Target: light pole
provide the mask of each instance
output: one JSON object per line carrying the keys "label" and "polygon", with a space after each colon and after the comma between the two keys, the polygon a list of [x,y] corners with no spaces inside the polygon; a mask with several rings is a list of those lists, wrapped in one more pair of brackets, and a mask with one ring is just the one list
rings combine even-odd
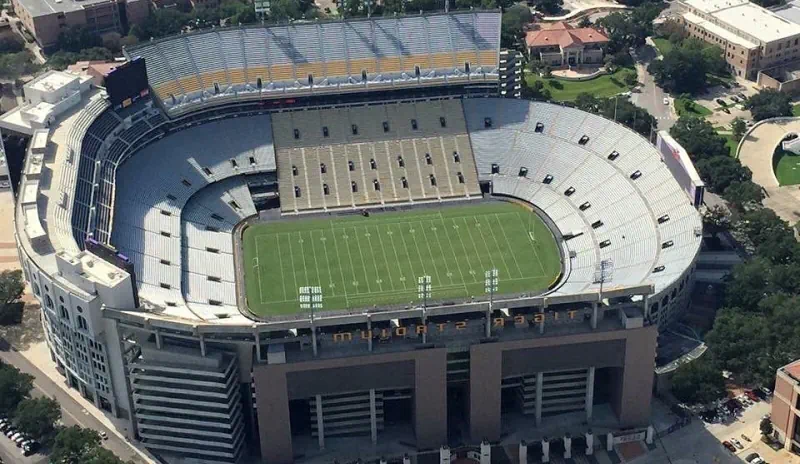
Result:
{"label": "light pole", "polygon": [[609,259],[605,259],[598,263],[596,270],[595,269],[594,283],[600,283],[600,299],[602,300],[603,289],[604,283],[611,280],[613,276],[613,270],[614,268],[613,261]]}
{"label": "light pole", "polygon": [[491,336],[491,318],[493,307],[493,300],[494,294],[497,290],[498,286],[498,273],[497,269],[490,269],[485,272],[485,291],[490,296],[488,309],[486,315],[486,326],[485,335],[487,338]]}
{"label": "light pole", "polygon": [[[422,310],[422,322],[427,328],[426,321],[426,314],[427,302],[431,295],[431,278],[429,275],[426,275],[418,277],[418,298],[423,301]],[[422,331],[423,344],[427,342],[427,338],[426,334],[427,330]]]}
{"label": "light pole", "polygon": [[299,298],[301,310],[309,310],[312,336],[312,347],[314,356],[317,357],[317,346],[315,320],[314,316],[315,310],[320,310],[323,308],[322,299],[322,290],[320,286],[307,286],[299,288]]}

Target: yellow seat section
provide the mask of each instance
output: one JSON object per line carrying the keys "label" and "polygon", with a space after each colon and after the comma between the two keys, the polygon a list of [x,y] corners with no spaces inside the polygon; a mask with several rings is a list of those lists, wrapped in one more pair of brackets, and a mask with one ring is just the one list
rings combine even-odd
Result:
{"label": "yellow seat section", "polygon": [[296,72],[298,79],[302,79],[306,78],[308,74],[314,75],[315,79],[324,77],[323,66],[318,63],[308,64],[304,63],[302,64],[296,64]]}
{"label": "yellow seat section", "polygon": [[170,81],[155,88],[156,92],[162,100],[169,98],[170,94],[175,95],[179,95],[182,93],[178,85],[175,81]]}
{"label": "yellow seat section", "polygon": [[202,90],[202,88],[198,78],[196,76],[193,76],[181,79],[180,80],[180,84],[181,88],[183,88],[186,93],[189,93],[197,91]]}
{"label": "yellow seat section", "polygon": [[284,65],[272,65],[270,68],[271,76],[273,81],[282,81],[289,80],[293,79],[294,70],[292,65],[282,64]]}
{"label": "yellow seat section", "polygon": [[450,68],[454,67],[454,62],[452,53],[439,53],[431,56],[432,66],[435,68]]}
{"label": "yellow seat section", "polygon": [[219,85],[227,85],[227,74],[223,71],[215,71],[201,74],[201,76],[205,89],[212,89],[215,82]]}
{"label": "yellow seat section", "polygon": [[243,84],[247,83],[247,80],[245,70],[241,68],[236,69],[229,69],[229,73],[231,84]]}
{"label": "yellow seat section", "polygon": [[458,65],[462,67],[465,62],[469,62],[471,66],[476,63],[478,59],[478,56],[476,52],[458,52],[457,57]]}
{"label": "yellow seat section", "polygon": [[493,51],[482,51],[479,55],[479,64],[482,66],[497,66],[498,60],[497,52]]}
{"label": "yellow seat section", "polygon": [[326,76],[331,77],[336,77],[343,76],[347,75],[347,65],[346,61],[342,60],[333,61],[327,62],[325,66],[326,72]]}
{"label": "yellow seat section", "polygon": [[402,70],[400,58],[398,57],[391,57],[389,58],[384,58],[379,61],[380,72],[389,73],[399,72]]}
{"label": "yellow seat section", "polygon": [[354,76],[361,74],[362,70],[366,70],[370,74],[377,72],[376,64],[375,59],[370,58],[368,59],[353,59],[349,61],[350,67],[349,65],[350,74]]}

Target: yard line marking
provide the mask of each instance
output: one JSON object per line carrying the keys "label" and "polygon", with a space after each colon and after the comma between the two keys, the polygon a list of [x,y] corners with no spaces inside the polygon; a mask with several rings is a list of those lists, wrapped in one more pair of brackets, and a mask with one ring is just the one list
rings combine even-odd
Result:
{"label": "yard line marking", "polygon": [[377,225],[375,225],[376,233],[378,237],[379,241],[380,248],[384,258],[384,262],[386,263],[386,268],[392,290],[394,290],[394,279],[391,273],[391,268],[388,262],[384,245],[383,245],[381,236],[382,236],[381,232]]}
{"label": "yard line marking", "polygon": [[395,261],[397,264],[398,269],[400,273],[400,281],[403,285],[403,289],[407,289],[405,276],[403,276],[403,270],[400,265],[401,262],[395,246],[394,234],[391,230],[390,225],[387,225],[387,232],[392,238],[389,239],[395,256]]}
{"label": "yard line marking", "polygon": [[[444,252],[440,242],[438,238],[437,229],[433,221],[431,221],[431,230],[436,238],[436,242],[439,246],[441,254],[442,261],[445,265],[447,272],[446,276],[449,277],[451,284],[454,283],[453,274],[450,270],[450,266],[448,265],[448,261],[444,259]],[[427,233],[425,233],[426,238],[426,242],[430,243],[427,237]],[[430,248],[430,244],[428,247]]]}
{"label": "yard line marking", "polygon": [[[379,288],[382,292],[382,280],[381,275],[378,269],[377,262],[375,255],[375,251],[371,243],[371,234],[369,231],[369,225],[366,225],[365,228],[366,231],[364,235],[368,238],[367,239],[370,251],[370,255],[372,259],[376,274],[375,273],[376,281],[379,285]],[[393,284],[392,289],[393,291]]]}
{"label": "yard line marking", "polygon": [[[261,279],[261,272],[260,259],[259,264],[257,268],[256,277],[258,282],[259,288],[259,300],[260,304],[264,305],[263,299],[263,295]],[[259,236],[257,234],[254,238],[256,253],[256,259],[258,260],[259,255],[258,246],[258,240]]]}
{"label": "yard line marking", "polygon": [[309,286],[313,284],[309,281],[308,270],[306,263],[305,254],[303,245],[304,241],[302,237],[302,231],[298,231],[297,233],[299,237],[299,241],[301,248],[301,252],[300,252],[303,263],[303,267],[305,278],[304,285]]}
{"label": "yard line marking", "polygon": [[299,287],[297,284],[297,278],[296,269],[294,263],[294,255],[292,250],[291,239],[291,233],[286,233],[289,239],[289,244],[290,260],[292,267],[292,274],[294,279],[295,287],[295,291],[299,291]]}
{"label": "yard line marking", "polygon": [[[442,284],[442,280],[437,267],[434,262],[433,266],[434,270],[435,271],[438,283]],[[433,254],[430,245],[429,241],[425,238],[426,245],[428,249],[428,258],[432,258]],[[424,227],[424,223],[420,222],[418,223],[420,228]],[[415,244],[416,246],[416,234],[411,234],[415,236]]]}
{"label": "yard line marking", "polygon": [[496,219],[504,238],[507,245],[507,249],[510,253],[520,274],[520,277],[524,277],[524,273],[522,271],[513,249],[511,245],[505,232],[504,227],[497,214],[494,214],[495,219]]}
{"label": "yard line marking", "polygon": [[[542,272],[542,277],[546,276],[546,272],[544,269],[541,258],[538,255],[538,253],[536,249],[535,244],[533,241],[529,241],[531,247],[536,257],[539,264],[539,266]],[[517,217],[522,225],[524,231],[525,225],[524,221],[522,218],[520,214],[521,213],[517,213]],[[533,212],[530,213],[533,214]]]}
{"label": "yard line marking", "polygon": [[[357,229],[353,227],[354,236],[356,240],[356,243],[358,247],[361,258],[363,268],[366,282],[368,290],[371,294],[371,289],[369,285],[369,277],[367,273],[366,265],[363,253],[360,246],[360,241],[357,234],[358,234]],[[379,284],[379,291],[382,291],[382,288]],[[376,271],[377,273],[377,266]]]}
{"label": "yard line marking", "polygon": [[[281,281],[283,293],[285,299],[287,298],[285,286],[285,279],[283,270],[284,270],[282,263],[282,259],[280,251],[281,250],[280,245],[279,234],[275,234],[276,242],[276,250],[278,250],[279,263],[279,267],[281,276]],[[261,280],[259,274],[259,286],[261,286]],[[260,272],[260,265],[259,270]],[[258,255],[258,250],[257,253]]]}
{"label": "yard line marking", "polygon": [[[426,268],[426,263],[424,259],[423,259],[418,246],[416,242],[416,238],[414,233],[411,233],[412,238],[414,242],[414,248],[417,253],[420,263],[422,267],[422,273],[426,275],[428,274],[428,272]],[[420,276],[414,276],[414,281],[416,281],[416,278]],[[412,273],[413,271],[413,265],[412,267]]]}
{"label": "yard line marking", "polygon": [[[475,216],[474,219],[475,223],[479,230],[479,235],[480,235],[489,254],[492,255],[491,249],[489,251],[488,244],[484,236],[483,237],[482,229],[483,229],[482,225],[477,224],[481,224]],[[500,256],[502,262],[506,269],[506,275],[510,276],[511,274],[510,270],[505,260],[500,251],[498,245],[498,253]],[[497,245],[496,239],[495,244]],[[491,264],[494,266],[494,263]],[[491,232],[491,226],[490,229]]]}
{"label": "yard line marking", "polygon": [[[407,259],[403,262],[406,262],[412,274],[408,277],[412,290],[413,289],[416,281],[415,273],[412,259],[410,255],[408,247],[405,241],[405,236],[402,232],[399,225],[393,224],[397,226],[398,234],[405,250],[405,254]],[[423,273],[424,275],[424,268]]]}
{"label": "yard line marking", "polygon": [[[483,261],[481,257],[481,253],[479,251],[477,244],[472,236],[470,228],[466,221],[466,217],[462,217],[463,223],[464,221],[464,226],[468,233],[468,235],[472,244],[474,254],[478,256],[479,264],[482,268],[487,269],[489,268],[484,268]],[[481,274],[485,271],[475,271],[471,269],[470,273],[477,277],[479,273]],[[490,261],[491,266],[491,257],[489,257]]]}
{"label": "yard line marking", "polygon": [[[340,274],[342,279],[343,289],[345,293],[345,299],[346,305],[349,309],[349,305],[348,294],[346,288],[346,284],[341,264],[342,258],[341,260],[340,250],[337,243],[335,230],[333,228],[333,221],[330,221],[331,228],[331,232],[334,240],[334,249],[336,253]],[[352,266],[352,259],[351,261],[351,268]]]}
{"label": "yard line marking", "polygon": [[[461,266],[458,261],[458,257],[454,249],[448,230],[447,225],[445,224],[443,216],[439,213],[440,220],[442,224],[442,229],[444,234],[447,238],[447,240],[454,258],[455,264],[458,270],[461,277],[461,281],[464,288],[465,292],[469,293],[466,284],[466,280],[461,269]],[[438,233],[437,236],[438,239]]]}
{"label": "yard line marking", "polygon": [[314,259],[316,270],[318,281],[318,285],[323,288],[324,288],[323,282],[322,282],[319,269],[319,265],[316,254],[315,249],[314,243],[313,230],[309,231],[309,232],[311,240],[311,244],[312,252]]}
{"label": "yard line marking", "polygon": [[[466,258],[467,265],[469,269],[469,275],[474,276],[475,272],[472,266],[472,262],[468,256],[467,250],[460,232],[458,232],[458,226],[455,222],[455,219],[450,219],[453,223],[453,228],[456,232],[455,233],[458,237],[461,244],[463,254]],[[466,285],[466,278],[465,283]]]}

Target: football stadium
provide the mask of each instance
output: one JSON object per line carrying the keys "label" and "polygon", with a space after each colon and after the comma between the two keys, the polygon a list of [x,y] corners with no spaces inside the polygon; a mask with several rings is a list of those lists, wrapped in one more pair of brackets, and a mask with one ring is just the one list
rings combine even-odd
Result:
{"label": "football stadium", "polygon": [[580,437],[641,428],[648,425],[657,331],[687,308],[702,231],[691,179],[681,175],[679,153],[660,137],[658,146],[616,122],[566,106],[516,99],[520,76],[516,54],[500,49],[500,11],[464,12],[212,29],[150,41],[124,50],[129,61],[112,72],[101,89],[65,72],[51,71],[29,84],[25,95],[41,93],[44,103],[5,117],[31,133],[18,191],[15,222],[19,253],[30,288],[42,306],[42,321],[52,359],[69,384],[106,413],[120,432],[166,462],[319,462],[367,460],[416,460],[449,447],[529,442],[534,455],[547,447],[548,437]]}

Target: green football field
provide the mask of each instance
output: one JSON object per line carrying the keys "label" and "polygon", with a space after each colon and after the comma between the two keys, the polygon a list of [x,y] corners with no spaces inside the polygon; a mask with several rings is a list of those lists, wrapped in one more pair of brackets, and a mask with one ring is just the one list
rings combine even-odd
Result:
{"label": "green football field", "polygon": [[478,204],[416,209],[400,212],[374,212],[370,217],[356,216],[283,220],[257,224],[246,229],[243,238],[246,295],[249,309],[258,316],[299,313],[298,288],[304,286],[321,286],[323,294],[323,311],[370,307],[374,305],[407,304],[418,300],[417,277],[425,275],[431,276],[432,301],[483,295],[485,270],[498,269],[498,293],[535,292],[544,290],[554,282],[561,270],[559,251],[551,232],[536,214],[519,205],[506,202],[488,202]]}

